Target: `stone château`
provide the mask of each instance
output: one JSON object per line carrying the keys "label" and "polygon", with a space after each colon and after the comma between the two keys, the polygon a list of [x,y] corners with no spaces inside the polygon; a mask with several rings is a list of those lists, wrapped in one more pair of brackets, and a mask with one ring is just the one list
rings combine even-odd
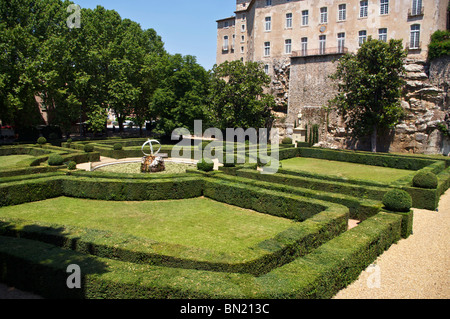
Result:
{"label": "stone ch\u00e2teau", "polygon": [[362,43],[370,37],[386,41],[390,39],[402,39],[409,56],[405,59],[407,84],[402,104],[407,114],[405,121],[398,125],[393,135],[380,143],[386,150],[425,153],[448,152],[448,143],[436,127],[448,118],[448,59],[441,59],[432,65],[427,62],[428,48],[431,35],[437,30],[445,30],[448,26],[448,0],[254,0],[237,0],[234,15],[217,21],[217,64],[233,60],[262,62],[266,73],[272,77],[271,93],[275,96],[277,104],[276,112],[280,120],[275,125],[282,129],[283,134],[298,139],[302,139],[293,129],[306,124],[320,125],[320,143],[325,146],[339,148],[365,148],[364,143],[353,141],[349,136],[342,119],[327,110],[328,100],[336,94],[334,83],[327,77],[336,70],[334,61],[347,52],[356,52]]}

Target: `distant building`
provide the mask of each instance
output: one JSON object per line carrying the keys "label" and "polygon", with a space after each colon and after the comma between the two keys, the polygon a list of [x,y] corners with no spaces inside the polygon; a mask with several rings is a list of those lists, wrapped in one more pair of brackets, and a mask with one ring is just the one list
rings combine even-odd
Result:
{"label": "distant building", "polygon": [[298,116],[323,116],[323,107],[335,93],[328,76],[335,71],[334,60],[347,52],[355,52],[370,37],[386,41],[393,39],[402,39],[404,47],[408,50],[408,61],[426,61],[431,34],[438,30],[445,30],[447,26],[447,14],[448,0],[256,0],[237,0],[234,16],[217,21],[217,64],[233,60],[261,62],[272,79],[271,93],[275,95],[278,106],[277,111],[287,114],[286,124],[296,122]]}

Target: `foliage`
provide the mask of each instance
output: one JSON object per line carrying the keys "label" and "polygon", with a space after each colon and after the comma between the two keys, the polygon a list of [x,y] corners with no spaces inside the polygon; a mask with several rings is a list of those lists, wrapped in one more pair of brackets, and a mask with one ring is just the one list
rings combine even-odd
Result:
{"label": "foliage", "polygon": [[94,150],[94,146],[91,144],[87,144],[85,145],[84,146],[84,151],[87,152],[87,153],[95,151]]}
{"label": "foliage", "polygon": [[63,164],[64,162],[64,160],[62,156],[58,154],[51,154],[48,159],[48,164],[51,166],[58,166]]}
{"label": "foliage", "polygon": [[393,189],[385,194],[382,201],[386,208],[387,209],[391,211],[400,212],[409,212],[412,206],[412,199],[410,195],[406,191],[399,189]]}
{"label": "foliage", "polygon": [[292,138],[286,137],[282,139],[282,144],[288,145],[292,144]]}
{"label": "foliage", "polygon": [[37,141],[37,143],[41,145],[41,146],[47,143],[47,139],[44,137],[39,137]]}
{"label": "foliage", "polygon": [[429,45],[428,58],[430,61],[437,58],[444,56],[449,56],[450,54],[450,30],[437,30],[432,34],[430,43]]}
{"label": "foliage", "polygon": [[96,133],[102,132],[105,128],[106,124],[106,119],[107,115],[105,109],[101,107],[97,107],[87,114],[88,118],[86,122],[88,125],[90,131]]}
{"label": "foliage", "polygon": [[414,176],[413,181],[413,186],[416,187],[430,189],[436,189],[438,185],[438,181],[437,176],[433,172],[427,171],[420,171]]}
{"label": "foliage", "polygon": [[113,145],[113,149],[116,150],[122,150],[123,148],[122,144],[120,143],[116,143]]}
{"label": "foliage", "polygon": [[150,117],[157,120],[156,127],[156,131],[166,136],[170,136],[174,129],[183,127],[193,132],[194,126],[194,120],[206,120],[205,111],[206,99],[208,92],[208,74],[204,68],[198,64],[195,57],[177,54],[173,56],[165,56],[153,67],[160,82],[158,87],[154,92],[153,98],[150,104]]}
{"label": "foliage", "polygon": [[275,107],[274,96],[264,93],[270,83],[270,77],[266,75],[260,63],[254,62],[250,62],[244,63],[240,61],[227,62],[220,65],[215,65],[210,73],[211,81],[208,109],[208,115],[213,126],[223,130],[227,128],[263,128],[270,127],[274,118],[270,111]]}
{"label": "foliage", "polygon": [[69,170],[75,170],[77,166],[77,163],[73,161],[69,161],[71,162],[68,162],[67,167]]}
{"label": "foliage", "polygon": [[352,53],[346,54],[339,60],[336,72],[330,77],[337,82],[338,90],[338,95],[328,103],[347,119],[346,124],[354,136],[358,138],[371,135],[372,152],[376,152],[376,140],[379,131],[392,128],[403,118],[403,110],[400,105],[401,89],[404,83],[402,76],[404,72],[403,59],[407,56],[401,40],[391,40],[387,43],[370,38],[361,47],[356,54]]}
{"label": "foliage", "polygon": [[201,171],[208,172],[213,171],[214,167],[214,163],[210,161],[208,161],[204,159],[203,159],[197,163],[197,169]]}

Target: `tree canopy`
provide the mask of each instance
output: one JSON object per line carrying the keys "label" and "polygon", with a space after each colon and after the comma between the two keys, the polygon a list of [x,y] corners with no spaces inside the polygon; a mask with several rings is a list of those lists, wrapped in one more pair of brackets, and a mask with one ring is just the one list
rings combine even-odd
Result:
{"label": "tree canopy", "polygon": [[270,125],[273,97],[264,93],[270,81],[258,63],[227,62],[208,72],[190,55],[170,54],[165,50],[163,41],[154,29],[143,30],[137,22],[121,18],[117,12],[98,6],[94,9],[80,9],[80,26],[69,27],[71,12],[67,10],[74,3],[66,0],[12,0],[0,2],[0,121],[20,127],[30,127],[43,124],[42,111],[47,113],[49,125],[57,126],[68,135],[73,125],[78,122],[87,122],[92,132],[101,131],[106,124],[106,109],[112,110],[115,114],[121,131],[125,120],[131,116],[140,127],[147,121],[156,121],[156,131],[167,136],[176,128],[183,127],[193,131],[194,120],[201,120],[221,128],[236,127],[266,127]]}
{"label": "tree canopy", "polygon": [[338,83],[338,93],[334,99],[330,100],[330,105],[338,111],[346,120],[346,124],[353,136],[359,138],[367,136],[371,136],[372,151],[376,152],[377,136],[380,130],[392,128],[403,118],[403,110],[400,105],[401,91],[404,81],[402,76],[404,72],[404,60],[406,53],[400,40],[391,40],[387,43],[379,40],[369,38],[356,53],[345,54],[338,62],[336,72],[330,77]]}
{"label": "tree canopy", "polygon": [[238,60],[237,61],[227,62],[214,66],[211,72],[210,95],[208,106],[208,114],[212,125],[222,130],[229,128],[265,128],[271,126],[273,119],[271,112],[275,105],[274,97],[266,92],[271,81],[269,76],[265,73],[261,64],[256,62],[248,62],[244,63]]}

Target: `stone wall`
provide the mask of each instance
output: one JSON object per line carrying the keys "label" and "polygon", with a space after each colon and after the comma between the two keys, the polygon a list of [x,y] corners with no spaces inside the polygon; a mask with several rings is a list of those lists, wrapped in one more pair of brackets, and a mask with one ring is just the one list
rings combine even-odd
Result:
{"label": "stone wall", "polygon": [[445,137],[438,128],[438,124],[444,124],[448,115],[450,105],[448,97],[449,65],[448,57],[444,59],[439,59],[428,64],[424,61],[407,60],[405,67],[407,71],[406,80],[406,84],[402,101],[402,105],[406,114],[406,119],[395,128],[395,136],[391,144],[390,151],[397,152],[423,153],[428,154],[444,153],[444,143]]}
{"label": "stone wall", "polygon": [[[401,103],[406,115],[404,120],[396,126],[394,130],[379,136],[378,145],[381,151],[435,154],[443,154],[448,155],[450,149],[448,140],[437,127],[444,123],[450,124],[448,86],[450,74],[449,56],[427,64],[426,61],[409,59],[405,60],[406,78],[406,84],[404,88]],[[330,114],[327,139],[322,140],[322,146],[328,147],[366,150],[370,149],[369,139],[355,140],[348,136],[342,119],[335,114]]]}
{"label": "stone wall", "polygon": [[[405,78],[406,82],[401,103],[406,115],[404,120],[391,131],[380,135],[378,141],[379,151],[401,152],[448,155],[450,150],[450,140],[443,135],[438,126],[444,123],[450,129],[450,99],[449,94],[450,72],[450,57],[444,57],[433,61],[429,65],[425,60],[406,59],[405,64],[406,74]],[[292,59],[289,108],[286,123],[295,123],[300,111],[303,124],[319,124],[320,145],[324,147],[348,149],[370,150],[370,139],[363,139],[357,140],[350,137],[343,120],[336,112],[326,110],[327,103],[336,93],[336,89],[328,76],[336,70],[332,58],[327,56]]]}

